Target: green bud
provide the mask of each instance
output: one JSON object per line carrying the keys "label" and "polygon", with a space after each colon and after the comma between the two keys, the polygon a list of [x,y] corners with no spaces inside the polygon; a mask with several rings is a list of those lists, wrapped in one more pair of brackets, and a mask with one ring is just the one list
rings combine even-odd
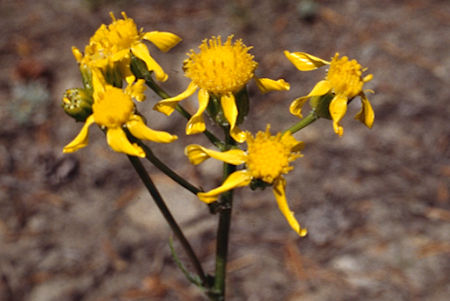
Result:
{"label": "green bud", "polygon": [[329,93],[322,96],[315,96],[311,97],[310,102],[310,104],[313,109],[317,115],[319,117],[328,119],[332,119],[329,111],[329,107],[330,103],[334,97],[335,96],[333,93]]}
{"label": "green bud", "polygon": [[93,101],[92,96],[87,89],[77,88],[73,88],[75,89],[70,89],[66,90],[63,97],[63,101],[62,106],[64,110],[68,115],[72,117],[77,121],[84,122],[92,113],[92,107]]}
{"label": "green bud", "polygon": [[80,70],[82,78],[82,80],[84,88],[92,93],[93,89],[92,80],[92,72],[90,68],[86,65],[80,65]]}

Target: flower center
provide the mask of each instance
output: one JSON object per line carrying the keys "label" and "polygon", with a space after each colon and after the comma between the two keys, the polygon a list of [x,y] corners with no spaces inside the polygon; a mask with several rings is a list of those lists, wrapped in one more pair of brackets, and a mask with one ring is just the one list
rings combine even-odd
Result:
{"label": "flower center", "polygon": [[130,49],[135,42],[140,40],[140,34],[133,19],[127,18],[126,14],[122,13],[124,19],[116,20],[113,14],[111,12],[111,17],[113,21],[109,26],[102,25],[91,38],[88,46],[85,52],[93,55],[94,56],[105,57],[110,56],[122,50]]}
{"label": "flower center", "polygon": [[228,37],[226,42],[222,44],[220,36],[208,40],[204,40],[200,46],[200,53],[195,53],[192,49],[184,66],[186,76],[192,80],[199,87],[217,95],[222,95],[237,92],[242,89],[253,76],[258,63],[253,60],[253,56],[247,52],[252,48],[244,45],[240,39],[236,41],[232,45],[232,36]]}
{"label": "flower center", "polygon": [[293,169],[293,167],[288,164],[300,156],[298,146],[301,144],[288,132],[282,136],[280,132],[275,136],[270,136],[269,127],[267,127],[266,132],[258,132],[254,138],[249,133],[247,137],[248,151],[248,158],[246,164],[248,169],[254,178],[260,179],[270,184],[277,178]]}
{"label": "flower center", "polygon": [[134,104],[130,96],[124,93],[121,89],[111,86],[105,86],[105,92],[98,92],[98,97],[95,98],[92,108],[95,122],[100,125],[110,128],[120,127],[128,121],[134,109]]}
{"label": "flower center", "polygon": [[356,60],[349,61],[346,56],[339,58],[339,54],[336,54],[332,60],[330,65],[326,79],[330,82],[333,88],[335,93],[351,98],[357,95],[361,92],[364,82],[361,78],[362,71],[361,66]]}

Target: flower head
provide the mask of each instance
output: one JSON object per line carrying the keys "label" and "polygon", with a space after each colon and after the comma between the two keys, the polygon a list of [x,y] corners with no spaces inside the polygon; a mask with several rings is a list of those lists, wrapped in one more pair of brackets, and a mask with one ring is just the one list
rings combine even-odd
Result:
{"label": "flower head", "polygon": [[237,117],[239,113],[236,105],[235,94],[242,90],[251,79],[255,78],[257,84],[261,91],[266,92],[274,90],[289,90],[289,84],[281,79],[277,81],[265,78],[257,79],[254,73],[257,66],[253,56],[248,52],[251,48],[243,44],[242,40],[237,40],[233,43],[233,36],[229,36],[224,44],[219,36],[207,40],[205,39],[199,47],[200,51],[196,53],[192,49],[184,63],[185,75],[192,80],[186,90],[177,96],[163,100],[155,105],[155,109],[165,114],[170,115],[174,110],[178,102],[190,96],[199,88],[199,108],[189,121],[186,128],[186,134],[195,134],[205,131],[205,124],[202,115],[207,107],[210,97],[213,96],[219,98],[224,115],[230,126],[230,134],[237,142],[244,142],[246,134],[237,127]]}
{"label": "flower head", "polygon": [[151,42],[162,51],[168,51],[181,40],[178,36],[172,33],[155,31],[147,32],[138,29],[133,19],[129,18],[122,12],[123,19],[117,19],[111,12],[112,23],[108,25],[102,24],[91,38],[89,45],[86,46],[84,55],[75,47],[72,48],[74,56],[81,65],[85,64],[92,68],[94,67],[104,70],[108,68],[113,69],[117,66],[120,73],[126,78],[129,83],[134,81],[134,77],[129,68],[131,53],[145,62],[149,71],[154,71],[157,79],[161,81],[167,80],[167,75],[160,66],[151,56],[143,40],[147,40]]}
{"label": "flower head", "polygon": [[145,153],[141,147],[136,144],[129,141],[124,130],[126,128],[135,138],[149,140],[162,143],[169,143],[178,138],[166,132],[152,130],[145,125],[143,118],[135,113],[135,106],[131,98],[143,99],[144,80],[139,80],[135,83],[129,85],[123,90],[108,84],[104,80],[102,75],[94,71],[93,76],[94,91],[93,96],[92,114],[86,119],[85,123],[80,132],[73,141],[64,147],[63,153],[71,153],[88,145],[88,132],[89,126],[95,123],[106,131],[107,142],[114,151],[120,152],[135,156],[145,157]]}
{"label": "flower head", "polygon": [[342,136],[343,132],[343,128],[339,123],[345,114],[347,109],[347,103],[356,96],[360,96],[362,104],[361,111],[354,117],[364,123],[367,127],[371,128],[374,120],[374,113],[372,107],[363,90],[363,85],[372,79],[372,73],[362,78],[362,72],[365,71],[356,60],[350,60],[345,56],[340,58],[337,52],[330,62],[326,61],[303,52],[292,52],[285,51],[286,56],[299,70],[304,71],[313,70],[325,65],[330,65],[325,79],[317,83],[310,93],[293,101],[290,107],[290,112],[298,117],[302,117],[301,111],[304,103],[310,98],[316,96],[321,96],[332,93],[333,97],[329,105],[329,112],[333,121],[333,126],[334,130],[338,135]]}
{"label": "flower head", "polygon": [[289,164],[296,159],[301,156],[300,151],[303,147],[303,143],[298,141],[288,132],[283,134],[279,133],[273,137],[270,133],[270,126],[268,125],[265,132],[259,132],[254,136],[246,132],[248,150],[246,152],[239,149],[234,149],[223,152],[214,151],[203,147],[199,145],[190,145],[186,147],[185,152],[192,164],[198,164],[211,157],[235,165],[245,164],[245,169],[236,171],[228,176],[221,186],[207,192],[201,192],[197,194],[200,200],[209,203],[216,201],[223,192],[239,187],[248,185],[254,180],[260,180],[273,187],[273,192],[278,203],[280,209],[290,225],[301,237],[307,234],[306,229],[301,228],[288,206],[285,193],[285,188],[286,182],[283,176],[293,169]]}

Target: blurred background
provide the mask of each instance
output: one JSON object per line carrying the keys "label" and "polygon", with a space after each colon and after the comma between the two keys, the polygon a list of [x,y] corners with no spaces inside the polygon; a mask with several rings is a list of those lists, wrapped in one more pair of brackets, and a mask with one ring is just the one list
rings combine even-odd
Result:
{"label": "blurred background", "polygon": [[[182,75],[181,64],[190,49],[196,49],[203,39],[216,35],[241,37],[258,62],[257,76],[287,79],[292,90],[261,95],[250,82],[251,111],[242,128],[262,131],[269,122],[274,131],[281,131],[298,121],[287,109],[294,98],[307,94],[325,71],[299,72],[283,55],[283,50],[308,52],[327,60],[337,52],[358,60],[375,78],[364,86],[376,92],[368,95],[377,116],[371,131],[351,118],[359,109],[359,101],[353,101],[343,123],[345,130],[343,138],[334,135],[330,121],[320,120],[294,136],[305,143],[304,157],[294,162],[295,169],[287,176],[287,198],[299,221],[310,231],[306,238],[297,237],[280,213],[270,190],[253,192],[246,188],[237,190],[231,232],[228,292],[229,300],[321,301],[326,300],[448,300],[450,293],[450,144],[449,102],[450,92],[450,2],[445,0],[373,1],[241,0],[229,1],[157,0],[153,1],[73,0],[59,1],[1,0],[0,8],[0,301],[20,301],[204,300],[200,291],[191,285],[177,269],[171,257],[168,244],[170,231],[125,156],[111,151],[101,132],[92,126],[89,146],[73,154],[62,154],[62,147],[74,138],[82,125],[65,115],[60,105],[64,89],[82,86],[78,68],[71,52],[71,45],[83,49],[99,25],[110,23],[109,11],[119,17],[122,10],[146,31],[170,31],[183,37],[182,43],[165,55],[149,44],[152,54],[171,77],[162,85],[172,96],[185,89],[189,80]],[[214,263],[216,219],[196,197],[180,188],[146,161],[146,167],[181,224],[208,272],[213,272]],[[177,134],[181,138],[169,146],[149,143],[160,158],[196,185],[209,189],[218,186],[221,177],[220,165],[212,160],[197,167],[191,166],[181,150],[189,143],[211,144],[201,135],[187,137],[184,133],[185,120],[175,114],[169,117],[150,110],[159,97],[148,90],[146,102],[139,104],[139,110],[147,116],[151,127]],[[196,96],[182,103],[193,113],[196,107]],[[175,246],[183,260],[183,252],[176,242]]]}

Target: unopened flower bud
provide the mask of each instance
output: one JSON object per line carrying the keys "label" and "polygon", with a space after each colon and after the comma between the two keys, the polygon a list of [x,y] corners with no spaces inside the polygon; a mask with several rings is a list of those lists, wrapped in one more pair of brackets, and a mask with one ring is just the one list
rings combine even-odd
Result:
{"label": "unopened flower bud", "polygon": [[79,88],[70,89],[66,90],[63,97],[63,101],[62,106],[64,110],[68,115],[72,117],[77,121],[84,122],[92,113],[92,106],[93,102],[91,94],[85,89]]}

